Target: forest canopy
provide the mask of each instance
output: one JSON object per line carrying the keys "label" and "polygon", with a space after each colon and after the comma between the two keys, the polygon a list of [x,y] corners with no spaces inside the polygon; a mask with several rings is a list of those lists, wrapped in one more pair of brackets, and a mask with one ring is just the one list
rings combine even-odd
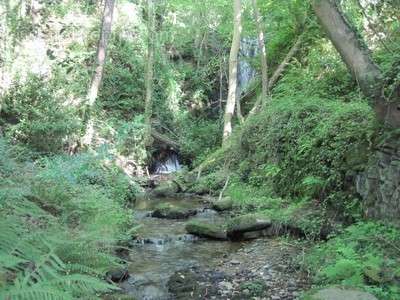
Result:
{"label": "forest canopy", "polygon": [[[379,299],[400,299],[399,247],[400,183],[400,0],[199,0],[2,0],[0,4],[0,299],[71,299],[121,297],[125,290],[112,279],[110,271],[129,265],[121,253],[140,237],[141,223],[137,216],[142,197],[204,197],[211,201],[228,199],[229,214],[223,237],[230,240],[229,231],[236,217],[251,214],[267,218],[276,230],[274,238],[288,237],[288,243],[303,248],[304,256],[296,266],[306,274],[308,285],[296,299],[312,299],[315,290],[334,285],[350,287]],[[243,288],[255,297],[270,297],[262,282]],[[221,238],[221,234],[208,224],[207,233]],[[189,223],[191,230],[197,230],[199,223]],[[161,212],[171,208],[165,202]]]}

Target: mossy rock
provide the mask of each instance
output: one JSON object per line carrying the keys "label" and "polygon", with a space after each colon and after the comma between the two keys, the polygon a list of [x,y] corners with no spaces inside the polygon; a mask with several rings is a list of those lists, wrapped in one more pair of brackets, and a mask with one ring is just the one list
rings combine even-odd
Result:
{"label": "mossy rock", "polygon": [[217,201],[212,204],[212,208],[215,210],[220,212],[230,210],[233,208],[233,201],[229,198],[224,198],[222,199]]}
{"label": "mossy rock", "polygon": [[157,187],[152,190],[152,195],[158,197],[167,197],[172,196],[177,193],[179,192],[179,187],[177,183],[173,181],[162,181]]}
{"label": "mossy rock", "polygon": [[125,268],[115,268],[115,269],[108,271],[106,275],[107,280],[117,283],[121,282],[129,278],[129,273],[127,269]]}
{"label": "mossy rock", "polygon": [[390,282],[394,280],[395,275],[393,271],[389,269],[376,268],[372,267],[368,267],[364,268],[363,273],[367,280],[372,283],[377,284],[382,284]]}
{"label": "mossy rock", "polygon": [[185,219],[190,217],[196,215],[197,211],[193,209],[189,209],[180,207],[176,207],[171,205],[167,205],[161,204],[163,205],[160,205],[155,209],[151,215],[152,217],[166,219]]}
{"label": "mossy rock", "polygon": [[227,234],[225,229],[218,225],[203,222],[193,221],[195,222],[190,222],[186,224],[185,228],[188,233],[201,237],[220,240],[226,240],[227,238]]}
{"label": "mossy rock", "polygon": [[104,300],[137,300],[137,299],[130,295],[124,294],[113,294],[109,295],[105,295],[104,297]]}
{"label": "mossy rock", "polygon": [[228,224],[227,229],[227,234],[229,238],[234,239],[239,239],[243,238],[243,234],[246,232],[252,232],[262,230],[269,228],[272,224],[271,220],[263,216],[258,215],[254,214],[248,214],[232,218]]}
{"label": "mossy rock", "polygon": [[369,293],[358,290],[352,289],[346,289],[339,287],[331,287],[320,290],[306,299],[315,300],[345,300],[343,299],[350,300],[378,300],[376,297]]}

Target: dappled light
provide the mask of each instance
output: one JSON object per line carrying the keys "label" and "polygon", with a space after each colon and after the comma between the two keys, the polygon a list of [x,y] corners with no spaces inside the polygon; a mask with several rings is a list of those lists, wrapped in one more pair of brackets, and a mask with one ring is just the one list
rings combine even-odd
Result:
{"label": "dappled light", "polygon": [[0,300],[74,299],[133,300],[396,300],[400,299],[400,2],[396,0],[201,0],[0,0]]}

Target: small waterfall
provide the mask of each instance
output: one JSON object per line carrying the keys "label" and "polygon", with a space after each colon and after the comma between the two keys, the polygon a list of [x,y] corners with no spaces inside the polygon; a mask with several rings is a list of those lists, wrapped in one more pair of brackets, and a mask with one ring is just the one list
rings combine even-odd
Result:
{"label": "small waterfall", "polygon": [[253,38],[245,37],[240,40],[239,60],[238,65],[238,87],[237,91],[239,95],[245,91],[249,86],[252,81],[256,75],[256,70],[253,69],[249,61],[249,60],[257,55],[259,50],[258,43],[257,39]]}
{"label": "small waterfall", "polygon": [[178,156],[176,153],[172,152],[162,160],[157,161],[155,165],[155,173],[158,174],[168,174],[176,172],[182,169],[181,168],[178,158]]}

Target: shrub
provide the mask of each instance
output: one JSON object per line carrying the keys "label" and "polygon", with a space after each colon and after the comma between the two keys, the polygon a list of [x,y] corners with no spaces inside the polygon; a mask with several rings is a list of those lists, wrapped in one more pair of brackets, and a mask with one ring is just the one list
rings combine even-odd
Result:
{"label": "shrub", "polygon": [[[131,211],[127,209],[124,201],[126,188],[130,183],[123,180],[122,174],[104,164],[105,157],[86,154],[73,157],[61,156],[46,158],[35,162],[27,160],[16,161],[12,153],[19,153],[4,140],[0,139],[0,237],[0,299],[68,299],[95,298],[101,293],[109,292],[117,288],[103,280],[107,271],[120,265],[120,260],[113,255],[116,242],[129,237],[127,233],[131,223]],[[4,164],[2,158],[6,158],[8,163]]]}
{"label": "shrub", "polygon": [[63,101],[55,97],[55,93],[48,84],[45,83],[43,79],[31,75],[25,83],[18,83],[9,90],[8,90],[3,99],[4,107],[2,112],[2,116],[5,120],[6,132],[8,136],[15,140],[30,146],[34,150],[44,153],[58,152],[63,149],[63,144],[69,136],[76,132],[79,128],[76,116],[74,116],[72,109],[63,106]]}
{"label": "shrub", "polygon": [[306,98],[301,97],[275,99],[265,110],[249,118],[241,129],[233,138],[230,148],[223,152],[231,156],[231,169],[235,171],[243,181],[259,187],[263,185],[269,185],[275,196],[292,198],[309,197],[322,201],[327,200],[331,206],[344,211],[348,206],[345,201],[352,201],[355,197],[351,188],[354,177],[356,173],[363,170],[367,161],[372,137],[375,131],[373,114],[367,103],[361,102],[345,103],[315,98]]}
{"label": "shrub", "polygon": [[314,247],[306,257],[306,266],[314,276],[315,283],[319,285],[334,284],[339,284],[355,286],[362,288],[374,293],[379,299],[386,300],[400,299],[400,289],[398,285],[398,281],[400,277],[399,261],[400,257],[400,233],[399,229],[379,223],[369,222],[355,224],[349,227],[340,234],[327,242]]}

